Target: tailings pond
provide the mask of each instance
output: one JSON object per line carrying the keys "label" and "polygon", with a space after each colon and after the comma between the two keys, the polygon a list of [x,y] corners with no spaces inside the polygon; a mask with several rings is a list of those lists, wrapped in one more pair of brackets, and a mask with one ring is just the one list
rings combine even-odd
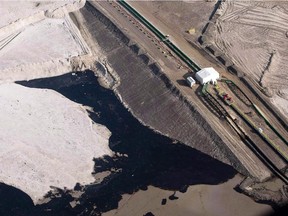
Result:
{"label": "tailings pond", "polygon": [[[156,133],[138,122],[121,103],[112,91],[103,88],[98,84],[97,79],[92,71],[71,73],[56,77],[27,81],[16,82],[27,87],[53,89],[73,101],[91,107],[93,111],[88,111],[91,118],[94,122],[104,125],[110,130],[112,134],[109,140],[109,148],[116,153],[113,157],[108,156],[101,158],[91,158],[91,163],[95,163],[94,170],[90,172],[96,176],[100,173],[111,173],[100,180],[95,178],[95,182],[88,185],[80,185],[75,183],[75,188],[71,190],[60,188],[48,194],[49,202],[34,206],[31,199],[25,193],[5,184],[0,184],[0,215],[90,215],[99,215],[112,209],[117,209],[119,202],[124,194],[131,194],[140,190],[146,190],[149,185],[162,189],[185,193],[189,185],[203,184],[216,185],[227,181],[237,174],[234,169],[194,149]],[[201,143],[201,145],[209,145],[209,143]],[[77,191],[79,195],[75,198]],[[194,142],[201,142],[200,139]]]}

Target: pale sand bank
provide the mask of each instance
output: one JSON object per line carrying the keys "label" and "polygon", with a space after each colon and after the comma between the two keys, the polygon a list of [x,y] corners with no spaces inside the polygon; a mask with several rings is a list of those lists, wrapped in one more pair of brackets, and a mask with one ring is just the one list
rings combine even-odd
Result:
{"label": "pale sand bank", "polygon": [[18,188],[27,193],[35,202],[49,191],[51,186],[73,188],[77,182],[83,184],[87,184],[95,180],[91,174],[94,166],[93,157],[100,157],[104,155],[111,155],[112,153],[108,146],[108,140],[110,136],[110,132],[106,127],[92,122],[84,108],[80,105],[73,102],[67,99],[63,96],[51,90],[39,89],[31,89],[15,84],[2,84],[0,90],[0,181]]}
{"label": "pale sand bank", "polygon": [[[54,14],[59,16],[59,11],[63,11],[68,12],[76,10],[83,6],[85,4],[85,0],[47,0],[39,0],[35,1],[31,0],[7,0],[5,1],[1,1],[0,13],[1,15],[0,25],[0,29],[8,25],[15,24],[15,21],[19,22],[20,21],[33,16],[40,13],[47,14]],[[63,17],[63,12],[62,15]]]}
{"label": "pale sand bank", "polygon": [[86,58],[90,59],[90,51],[79,31],[70,18],[68,13],[79,9],[84,6],[85,0],[68,0],[66,1],[50,1],[46,2],[42,1],[8,1],[0,3],[0,12],[1,16],[0,25],[0,83],[34,79],[59,75],[75,70],[83,70],[89,68],[89,65],[82,63]]}
{"label": "pale sand bank", "polygon": [[[120,201],[118,209],[103,214],[103,216],[129,216],[144,215],[149,212],[153,213],[156,216],[201,216],[229,216],[233,215],[258,216],[272,212],[272,208],[267,205],[255,203],[253,200],[246,196],[237,192],[233,188],[243,179],[237,174],[235,177],[227,182],[220,185],[200,185],[190,186],[185,193],[176,192],[175,196],[179,198],[175,200],[170,200],[169,198],[173,193],[173,191],[168,191],[153,187],[154,186],[149,186],[147,191],[139,191],[132,195],[123,195],[123,199]],[[161,204],[163,199],[166,199],[166,205]]]}

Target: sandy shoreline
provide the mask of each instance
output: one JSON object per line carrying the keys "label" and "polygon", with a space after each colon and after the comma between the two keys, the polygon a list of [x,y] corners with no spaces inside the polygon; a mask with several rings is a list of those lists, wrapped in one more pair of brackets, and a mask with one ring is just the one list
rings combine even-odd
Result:
{"label": "sandy shoreline", "polygon": [[242,177],[238,174],[234,178],[220,185],[198,185],[190,186],[186,192],[182,193],[178,191],[175,194],[174,200],[172,200],[174,192],[160,189],[149,185],[147,192],[142,190],[130,195],[125,194],[119,204],[118,209],[104,213],[103,216],[123,216],[144,215],[150,212],[155,215],[159,216],[172,215],[186,216],[190,215],[197,216],[211,216],[209,215],[218,216],[245,215],[246,216],[259,216],[273,212],[272,208],[270,206],[256,203],[250,198],[235,191],[233,188],[242,181]]}

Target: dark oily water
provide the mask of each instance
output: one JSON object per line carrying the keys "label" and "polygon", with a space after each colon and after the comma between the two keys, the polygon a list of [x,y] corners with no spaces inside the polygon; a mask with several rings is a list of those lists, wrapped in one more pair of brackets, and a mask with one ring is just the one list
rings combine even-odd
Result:
{"label": "dark oily water", "polygon": [[[17,83],[28,87],[53,89],[73,101],[93,108],[93,112],[88,112],[93,121],[106,126],[110,130],[112,134],[109,140],[109,147],[116,153],[114,157],[107,156],[100,158],[94,158],[94,174],[105,171],[112,172],[100,182],[96,182],[90,185],[81,185],[77,184],[73,190],[58,189],[57,194],[51,192],[47,195],[51,200],[47,203],[35,206],[26,198],[26,194],[18,192],[18,199],[11,199],[10,204],[1,205],[0,214],[8,209],[12,213],[24,208],[23,214],[34,215],[99,215],[104,212],[117,208],[122,194],[131,194],[139,190],[146,190],[148,185],[152,185],[159,188],[167,190],[171,190],[171,194],[175,191],[185,192],[189,185],[202,184],[209,184],[214,185],[222,183],[233,177],[237,173],[234,169],[198,151],[179,143],[175,143],[170,139],[154,132],[150,129],[140,124],[123,106],[111,90],[104,89],[98,84],[97,79],[91,71],[71,73],[57,77],[17,82]],[[77,198],[74,198],[75,191],[81,191],[84,193]],[[20,204],[20,199],[27,200],[24,204]],[[71,201],[79,201],[74,205],[70,205]],[[5,197],[11,194],[6,192]],[[203,145],[209,145],[209,143],[203,143]],[[1,192],[4,186],[0,186]]]}

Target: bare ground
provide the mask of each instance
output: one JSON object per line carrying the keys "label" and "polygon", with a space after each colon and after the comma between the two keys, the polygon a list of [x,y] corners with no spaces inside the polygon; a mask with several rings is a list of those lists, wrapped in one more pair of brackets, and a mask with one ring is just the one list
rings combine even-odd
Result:
{"label": "bare ground", "polygon": [[287,84],[288,78],[287,74],[288,46],[287,39],[288,41],[288,3],[284,1],[224,1],[217,13],[218,17],[214,25],[208,30],[207,35],[208,42],[214,45],[223,53],[231,59],[233,63],[247,75],[253,79],[261,88],[265,89],[266,94],[272,102],[287,118],[288,114],[288,91]]}
{"label": "bare ground", "polygon": [[13,1],[7,1],[1,2],[0,12],[2,16],[0,23],[0,83],[44,77],[62,74],[77,69],[82,69],[86,68],[82,63],[84,58],[88,58],[89,50],[85,42],[82,38],[78,30],[67,13],[76,10],[83,6],[85,2],[81,0],[65,1],[38,2],[26,1],[17,2]]}

